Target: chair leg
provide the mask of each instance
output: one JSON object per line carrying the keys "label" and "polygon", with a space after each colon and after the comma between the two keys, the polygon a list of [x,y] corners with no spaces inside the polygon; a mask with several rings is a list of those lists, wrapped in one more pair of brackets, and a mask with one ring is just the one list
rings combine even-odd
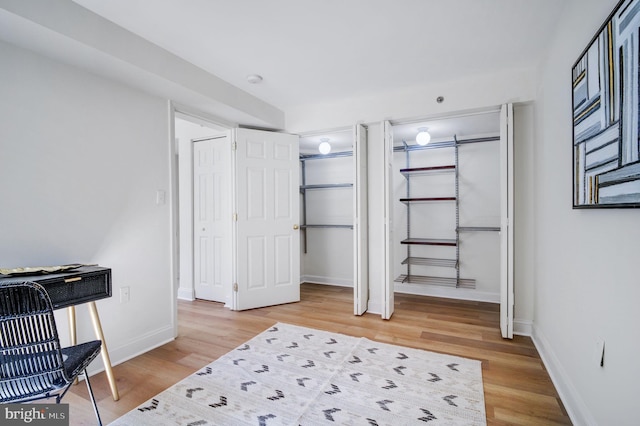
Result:
{"label": "chair leg", "polygon": [[88,389],[89,395],[91,399],[96,417],[98,422],[98,426],[102,426],[102,424],[98,410],[97,404],[92,390],[87,371],[85,370],[84,372],[85,380]]}

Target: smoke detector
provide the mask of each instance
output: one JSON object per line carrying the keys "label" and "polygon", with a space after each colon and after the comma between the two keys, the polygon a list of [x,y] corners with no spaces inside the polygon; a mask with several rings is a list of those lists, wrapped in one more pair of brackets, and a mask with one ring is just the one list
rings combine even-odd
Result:
{"label": "smoke detector", "polygon": [[257,84],[263,81],[263,77],[257,74],[251,74],[246,77],[247,81],[251,84]]}

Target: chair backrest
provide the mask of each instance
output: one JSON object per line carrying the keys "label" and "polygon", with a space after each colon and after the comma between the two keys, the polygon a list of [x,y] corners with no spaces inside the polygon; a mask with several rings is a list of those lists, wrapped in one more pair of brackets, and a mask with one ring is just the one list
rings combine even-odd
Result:
{"label": "chair backrest", "polygon": [[23,400],[45,394],[60,389],[69,381],[65,375],[61,350],[50,298],[42,286],[32,282],[0,284],[0,402],[7,402]]}

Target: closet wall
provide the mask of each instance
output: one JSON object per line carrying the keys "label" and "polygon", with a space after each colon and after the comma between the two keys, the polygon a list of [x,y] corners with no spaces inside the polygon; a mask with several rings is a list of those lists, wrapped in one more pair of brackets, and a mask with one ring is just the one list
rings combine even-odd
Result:
{"label": "closet wall", "polygon": [[[307,186],[301,188],[301,281],[352,287],[354,270],[353,216],[354,176],[352,149],[352,130],[348,129],[337,133],[317,134],[310,136],[301,136],[300,143],[301,165],[300,170],[301,174],[300,183]],[[323,139],[328,139],[333,148],[328,155],[319,154],[318,146]]]}

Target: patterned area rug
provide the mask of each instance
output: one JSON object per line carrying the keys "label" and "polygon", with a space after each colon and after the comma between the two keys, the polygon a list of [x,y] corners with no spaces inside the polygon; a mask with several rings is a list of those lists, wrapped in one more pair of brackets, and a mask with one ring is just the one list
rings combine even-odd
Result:
{"label": "patterned area rug", "polygon": [[481,362],[473,360],[387,344],[319,330],[279,323],[118,419],[112,425],[124,426],[157,425],[312,425],[325,424],[358,425],[486,425]]}

